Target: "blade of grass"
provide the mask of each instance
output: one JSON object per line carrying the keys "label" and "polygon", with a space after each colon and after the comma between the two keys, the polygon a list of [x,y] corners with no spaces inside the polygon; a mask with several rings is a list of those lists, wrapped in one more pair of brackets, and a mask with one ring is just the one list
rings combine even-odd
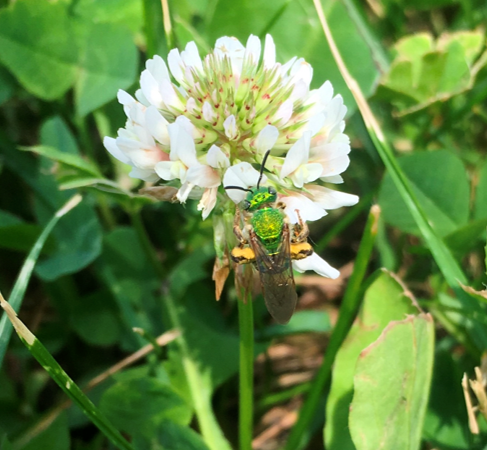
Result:
{"label": "blade of grass", "polygon": [[[61,217],[63,216],[76,206],[83,199],[78,193],[68,201],[62,208],[57,211],[51,220],[47,224],[29,253],[25,261],[11,293],[10,298],[10,305],[16,313],[18,312],[21,306],[27,286],[40,253],[48,236]],[[12,331],[12,325],[5,313],[0,320],[0,367],[1,367],[8,345]]]}
{"label": "blade of grass", "polygon": [[298,421],[292,429],[285,450],[296,450],[304,448],[311,438],[310,425],[322,398],[326,395],[325,390],[330,380],[332,367],[337,353],[349,330],[358,310],[362,298],[361,293],[361,287],[371,255],[378,228],[378,222],[380,214],[380,208],[375,204],[370,211],[355,262],[353,271],[347,286],[340,309],[338,320],[332,332],[323,362],[314,379],[305,402],[299,413]]}
{"label": "blade of grass", "polygon": [[0,292],[0,304],[16,331],[19,337],[33,356],[49,374],[51,377],[61,388],[81,409],[84,413],[100,430],[117,448],[127,450],[133,450],[133,448],[112,425],[65,372],[44,346],[18,318],[14,310],[11,306],[3,297]]}

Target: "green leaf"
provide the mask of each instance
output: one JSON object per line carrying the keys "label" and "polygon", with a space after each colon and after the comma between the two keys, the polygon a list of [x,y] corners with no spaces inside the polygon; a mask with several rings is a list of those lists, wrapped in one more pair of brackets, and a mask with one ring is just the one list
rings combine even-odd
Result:
{"label": "green leaf", "polygon": [[[467,223],[469,212],[469,201],[470,191],[468,178],[462,162],[455,154],[444,150],[429,152],[419,152],[398,159],[399,166],[403,169],[422,208],[428,212],[428,217],[430,222],[439,235],[444,236],[453,232]],[[417,235],[421,234],[417,224],[396,187],[390,175],[387,172],[382,183],[379,195],[379,202],[384,220],[391,225],[397,226],[402,231]]]}
{"label": "green leaf", "polygon": [[428,408],[425,419],[423,434],[423,438],[435,448],[454,448],[460,450],[467,450],[471,448],[469,441],[470,432],[468,428],[467,412],[465,406],[465,401],[460,381],[464,372],[471,368],[463,362],[460,356],[455,354],[456,343],[450,336],[437,344],[435,355],[433,378]]}
{"label": "green leaf", "polygon": [[[53,233],[57,241],[57,248],[49,257],[40,261],[36,268],[36,272],[42,279],[52,281],[64,275],[76,272],[85,267],[98,257],[101,252],[102,234],[102,230],[97,216],[93,208],[89,206],[84,202],[69,216],[61,220],[58,227]],[[40,211],[38,213],[40,217],[45,213]]]}
{"label": "green leaf", "polygon": [[330,393],[327,401],[326,414],[328,419],[325,424],[325,445],[328,450],[355,450],[348,429],[349,409],[353,394],[353,379],[356,363],[362,350],[377,339],[383,330],[391,321],[402,319],[405,314],[413,314],[419,311],[401,283],[392,274],[383,270],[366,291],[365,296],[361,310],[345,341],[336,356]]}
{"label": "green leaf", "polygon": [[452,251],[459,253],[457,254],[463,255],[474,249],[478,246],[480,240],[485,234],[487,223],[487,217],[483,218],[483,219],[472,221],[463,226],[446,236],[445,235],[444,241]]}
{"label": "green leaf", "polygon": [[193,430],[187,426],[182,425],[169,420],[162,421],[154,435],[149,439],[137,437],[134,440],[134,445],[137,450],[145,450],[149,449],[154,450],[170,450],[174,449],[195,450],[208,450],[209,448],[204,442],[201,436]]}
{"label": "green leaf", "polygon": [[52,2],[33,0],[19,0],[7,8],[0,9],[0,60],[17,78],[27,91],[45,100],[51,100],[61,97],[73,84],[77,71],[78,52],[73,33],[73,22],[69,19],[65,5],[61,2]]}
{"label": "green leaf", "polygon": [[284,325],[275,324],[267,327],[260,333],[256,332],[256,338],[261,339],[269,339],[294,334],[310,332],[315,333],[326,333],[331,331],[331,325],[329,315],[327,312],[314,310],[305,310],[294,313],[288,324]]}
{"label": "green leaf", "polygon": [[349,422],[351,435],[357,450],[399,449],[406,450],[420,450],[423,423],[428,402],[433,366],[434,344],[434,326],[432,318],[429,314],[420,314],[416,316],[409,316],[405,320],[390,323],[375,342],[362,351],[357,362],[354,378],[354,395],[350,410]]}
{"label": "green leaf", "polygon": [[13,449],[12,445],[8,439],[7,435],[1,432],[0,433],[0,449],[3,450],[13,450]]}
{"label": "green leaf", "polygon": [[75,155],[79,154],[78,146],[72,132],[60,116],[54,116],[44,121],[41,127],[40,136],[40,140],[45,146],[52,147],[64,153]]}
{"label": "green leaf", "polygon": [[188,424],[192,414],[191,408],[169,385],[155,378],[145,377],[117,383],[105,392],[100,403],[100,408],[116,426],[133,435],[141,434],[148,436],[152,435],[162,421],[168,419],[183,425]]}
{"label": "green leaf", "polygon": [[67,153],[65,151],[59,150],[53,147],[41,145],[42,146],[20,147],[19,150],[29,151],[46,157],[47,158],[78,170],[81,172],[94,177],[102,177],[97,167],[77,154]]}
{"label": "green leaf", "polygon": [[474,68],[473,64],[482,47],[483,37],[481,32],[464,31],[453,33],[444,33],[435,43],[429,33],[423,33],[403,38],[396,44],[395,48],[397,55],[391,65],[389,73],[382,79],[380,92],[385,94],[399,109],[400,114],[407,114],[422,109],[437,101],[443,101],[472,87],[478,68]]}
{"label": "green leaf", "polygon": [[478,182],[475,193],[474,212],[474,219],[482,219],[487,218],[487,159],[482,166],[478,174]]}
{"label": "green leaf", "polygon": [[74,13],[79,17],[98,23],[116,23],[129,28],[132,33],[136,33],[140,31],[142,27],[142,3],[138,0],[80,0],[74,5]]}
{"label": "green leaf", "polygon": [[81,71],[75,85],[75,92],[76,112],[78,116],[84,116],[95,109],[115,98],[119,89],[126,89],[134,83],[137,71],[138,61],[137,49],[130,33],[126,28],[115,24],[92,24],[86,23],[85,33],[80,58]]}
{"label": "green leaf", "polygon": [[34,438],[26,445],[21,447],[22,450],[37,450],[41,449],[58,450],[70,450],[71,446],[71,443],[67,417],[65,413],[63,413],[58,416],[56,420],[43,431]]}
{"label": "green leaf", "polygon": [[0,64],[0,106],[11,98],[14,92],[16,85],[14,77],[6,70],[7,69]]}
{"label": "green leaf", "polygon": [[71,318],[72,327],[83,340],[91,345],[100,346],[105,346],[116,345],[119,340],[121,331],[116,309],[110,306],[112,305],[107,300],[107,291],[100,291],[91,295],[81,298],[79,302],[74,303]]}

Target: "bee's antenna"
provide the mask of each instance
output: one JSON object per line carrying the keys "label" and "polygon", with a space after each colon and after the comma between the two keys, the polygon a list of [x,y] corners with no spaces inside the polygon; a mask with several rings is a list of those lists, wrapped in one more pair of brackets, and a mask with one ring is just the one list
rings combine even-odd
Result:
{"label": "bee's antenna", "polygon": [[260,172],[260,175],[257,184],[257,189],[259,188],[261,180],[262,180],[264,168],[265,168],[265,164],[270,153],[270,149],[268,150],[267,150],[262,161]]}
{"label": "bee's antenna", "polygon": [[250,189],[244,188],[240,186],[224,186],[225,191],[226,190],[228,189],[232,189],[241,190],[247,192],[254,192]]}

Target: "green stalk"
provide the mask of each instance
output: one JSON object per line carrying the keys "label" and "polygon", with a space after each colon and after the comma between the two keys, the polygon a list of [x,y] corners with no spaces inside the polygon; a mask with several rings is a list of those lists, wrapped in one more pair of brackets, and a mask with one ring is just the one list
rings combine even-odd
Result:
{"label": "green stalk", "polygon": [[[22,304],[23,298],[37,260],[47,238],[54,227],[62,216],[63,216],[78,204],[83,198],[79,195],[75,195],[59,210],[55,214],[47,224],[32,248],[27,257],[13,288],[10,298],[10,305],[16,313],[19,311]],[[0,320],[0,368],[2,365],[3,359],[6,352],[12,331],[12,325],[5,313]]]}
{"label": "green stalk", "polygon": [[348,283],[340,309],[339,317],[331,335],[329,343],[325,354],[324,361],[314,379],[307,398],[300,412],[297,423],[292,429],[285,450],[300,450],[309,442],[311,435],[310,426],[321,399],[325,394],[325,390],[330,381],[332,368],[336,355],[350,328],[358,310],[362,298],[361,293],[361,287],[371,255],[378,228],[378,222],[380,214],[380,208],[375,204],[370,211],[355,262],[353,271]]}
{"label": "green stalk", "polygon": [[[206,385],[195,361],[192,357],[188,344],[183,333],[175,342],[179,347],[182,357],[182,363],[189,387],[196,415],[201,433],[206,443],[211,450],[230,450],[230,447],[220,428],[213,411],[211,401],[211,392]],[[142,246],[149,260],[152,264],[156,273],[164,280],[166,276],[152,245],[140,216],[140,211],[131,213],[131,219]],[[179,314],[179,307],[172,295],[168,294],[164,296],[164,305],[166,306],[172,327],[182,331],[183,329]]]}
{"label": "green stalk", "polygon": [[83,412],[117,448],[125,450],[134,450],[131,445],[108,420],[94,404],[89,399],[76,384],[66,373],[43,345],[18,318],[15,312],[9,303],[0,295],[0,306],[4,309],[5,314],[14,326],[18,335],[29,351],[59,386],[80,408]]}
{"label": "green stalk", "polygon": [[240,372],[239,385],[239,434],[240,450],[252,450],[253,414],[253,394],[254,346],[253,304],[251,292],[243,300],[238,300],[240,340]]}

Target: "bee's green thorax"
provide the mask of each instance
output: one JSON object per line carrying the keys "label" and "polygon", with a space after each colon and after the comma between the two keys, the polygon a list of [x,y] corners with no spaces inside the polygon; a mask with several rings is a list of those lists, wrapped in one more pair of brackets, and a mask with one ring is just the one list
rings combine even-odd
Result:
{"label": "bee's green thorax", "polygon": [[263,208],[256,211],[251,218],[251,224],[255,233],[270,254],[276,253],[280,244],[284,223],[284,218],[282,213],[279,209],[273,208]]}
{"label": "bee's green thorax", "polygon": [[261,187],[259,188],[252,191],[254,192],[249,192],[246,199],[248,206],[246,209],[249,211],[254,211],[267,206],[276,202],[277,197],[277,193],[270,193],[268,187]]}

